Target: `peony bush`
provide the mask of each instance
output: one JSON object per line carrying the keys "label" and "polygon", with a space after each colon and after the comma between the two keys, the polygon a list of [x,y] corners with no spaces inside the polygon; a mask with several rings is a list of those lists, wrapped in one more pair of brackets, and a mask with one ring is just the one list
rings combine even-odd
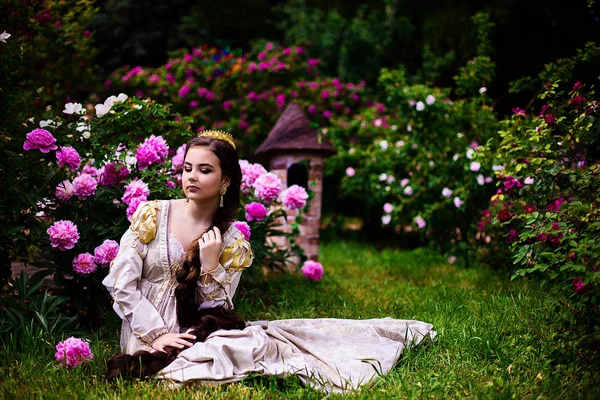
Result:
{"label": "peony bush", "polygon": [[[276,175],[265,170],[262,165],[241,159],[240,164],[242,172],[242,204],[238,216],[239,220],[235,223],[245,236],[251,238],[251,242],[255,256],[255,264],[259,266],[267,266],[271,269],[289,270],[291,265],[298,267],[306,258],[304,251],[295,241],[295,237],[300,234],[298,225],[301,221],[304,213],[308,211],[308,202],[310,196],[306,189],[297,185],[293,185],[283,191],[283,184]],[[288,220],[288,213],[291,211],[295,212],[296,217],[291,230],[282,229],[283,222]],[[253,268],[248,275],[252,279],[257,273],[263,272]],[[278,245],[277,237],[285,237],[285,245]]]}
{"label": "peony bush", "polygon": [[[149,135],[146,130],[149,125],[139,122],[142,116],[162,115],[169,112],[166,107],[147,100],[141,100],[121,94],[92,108],[79,105],[67,104],[62,116],[39,122],[40,128],[35,128],[25,135],[23,143],[24,155],[30,162],[46,171],[47,181],[39,186],[40,199],[36,207],[28,210],[40,224],[31,234],[36,236],[40,251],[35,265],[54,272],[54,281],[69,292],[73,305],[83,317],[93,315],[93,309],[108,299],[101,283],[111,262],[117,255],[119,248],[118,240],[128,227],[131,217],[141,203],[148,200],[180,197],[184,144],[175,149],[173,140],[185,141],[193,135],[183,118],[179,120],[173,135],[158,135],[165,127],[162,123],[146,117],[160,126]],[[258,267],[277,268],[295,254],[302,261],[303,253],[294,241],[294,232],[284,232],[278,229],[281,219],[286,217],[286,210],[299,210],[305,207],[308,195],[304,188],[293,187],[282,193],[282,183],[275,175],[266,171],[262,166],[242,160],[240,164],[244,173],[244,207],[236,224],[250,241],[257,256],[256,263]],[[288,248],[277,249],[266,239],[277,235],[285,235],[290,244]],[[107,128],[118,125],[129,134],[125,137],[111,134]],[[96,117],[88,116],[88,110],[96,111]],[[115,138],[122,138],[123,142],[115,143]],[[106,139],[107,143],[95,145]]]}

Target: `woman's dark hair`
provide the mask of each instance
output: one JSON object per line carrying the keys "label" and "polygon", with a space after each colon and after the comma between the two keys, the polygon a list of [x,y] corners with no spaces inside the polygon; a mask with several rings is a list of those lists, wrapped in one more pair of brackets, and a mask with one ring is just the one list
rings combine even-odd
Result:
{"label": "woman's dark hair", "polygon": [[[231,223],[235,219],[240,203],[240,190],[242,175],[237,152],[228,142],[210,137],[193,137],[186,145],[184,160],[191,147],[206,147],[214,153],[219,160],[223,177],[228,177],[230,182],[223,200],[223,207],[218,207],[213,219],[211,228],[217,226],[223,236]],[[177,271],[176,276],[178,284],[175,290],[177,301],[177,313],[180,326],[189,327],[193,325],[198,306],[196,302],[197,281],[200,277],[201,267],[198,240],[195,240],[185,256],[182,267]]]}

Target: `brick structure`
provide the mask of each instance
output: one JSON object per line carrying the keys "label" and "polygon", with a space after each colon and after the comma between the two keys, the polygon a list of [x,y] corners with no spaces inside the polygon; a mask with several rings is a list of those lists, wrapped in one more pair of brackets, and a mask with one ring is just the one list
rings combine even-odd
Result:
{"label": "brick structure", "polygon": [[[255,154],[260,157],[269,159],[269,170],[280,178],[284,189],[295,184],[302,186],[315,194],[309,205],[309,210],[300,226],[300,236],[296,238],[297,243],[304,249],[308,258],[318,262],[319,229],[320,227],[324,158],[333,154],[337,151],[326,138],[320,137],[317,131],[310,125],[310,121],[298,105],[291,102],[284,111],[265,140],[257,150]],[[297,215],[296,211],[289,211],[288,216],[288,221],[281,221],[284,230],[291,231],[290,223],[294,222]],[[284,238],[280,237],[269,238],[280,246],[288,246]],[[290,260],[290,267],[296,266],[299,260]]]}

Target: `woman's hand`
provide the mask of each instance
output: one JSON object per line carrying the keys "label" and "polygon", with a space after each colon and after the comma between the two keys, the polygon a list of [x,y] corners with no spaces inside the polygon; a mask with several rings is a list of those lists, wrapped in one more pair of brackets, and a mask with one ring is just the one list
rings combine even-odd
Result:
{"label": "woman's hand", "polygon": [[203,272],[208,272],[214,269],[218,266],[222,242],[220,230],[216,227],[214,227],[202,235],[202,237],[198,240],[200,253],[199,256]]}
{"label": "woman's hand", "polygon": [[184,339],[196,340],[196,336],[186,333],[179,334],[175,333],[166,333],[153,341],[152,346],[153,349],[158,351],[165,352],[164,347],[166,346],[170,346],[181,349],[192,346],[193,343]]}

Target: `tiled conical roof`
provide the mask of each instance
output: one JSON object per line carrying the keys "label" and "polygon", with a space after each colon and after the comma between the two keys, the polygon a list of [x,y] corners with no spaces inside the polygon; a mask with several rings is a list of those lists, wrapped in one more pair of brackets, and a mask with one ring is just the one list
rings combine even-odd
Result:
{"label": "tiled conical roof", "polygon": [[336,150],[329,140],[323,137],[319,141],[319,136],[315,128],[311,127],[311,122],[298,105],[293,102],[289,104],[281,115],[263,143],[258,148],[255,153],[257,155],[264,155],[276,152],[308,151],[318,153],[327,156],[335,154]]}

